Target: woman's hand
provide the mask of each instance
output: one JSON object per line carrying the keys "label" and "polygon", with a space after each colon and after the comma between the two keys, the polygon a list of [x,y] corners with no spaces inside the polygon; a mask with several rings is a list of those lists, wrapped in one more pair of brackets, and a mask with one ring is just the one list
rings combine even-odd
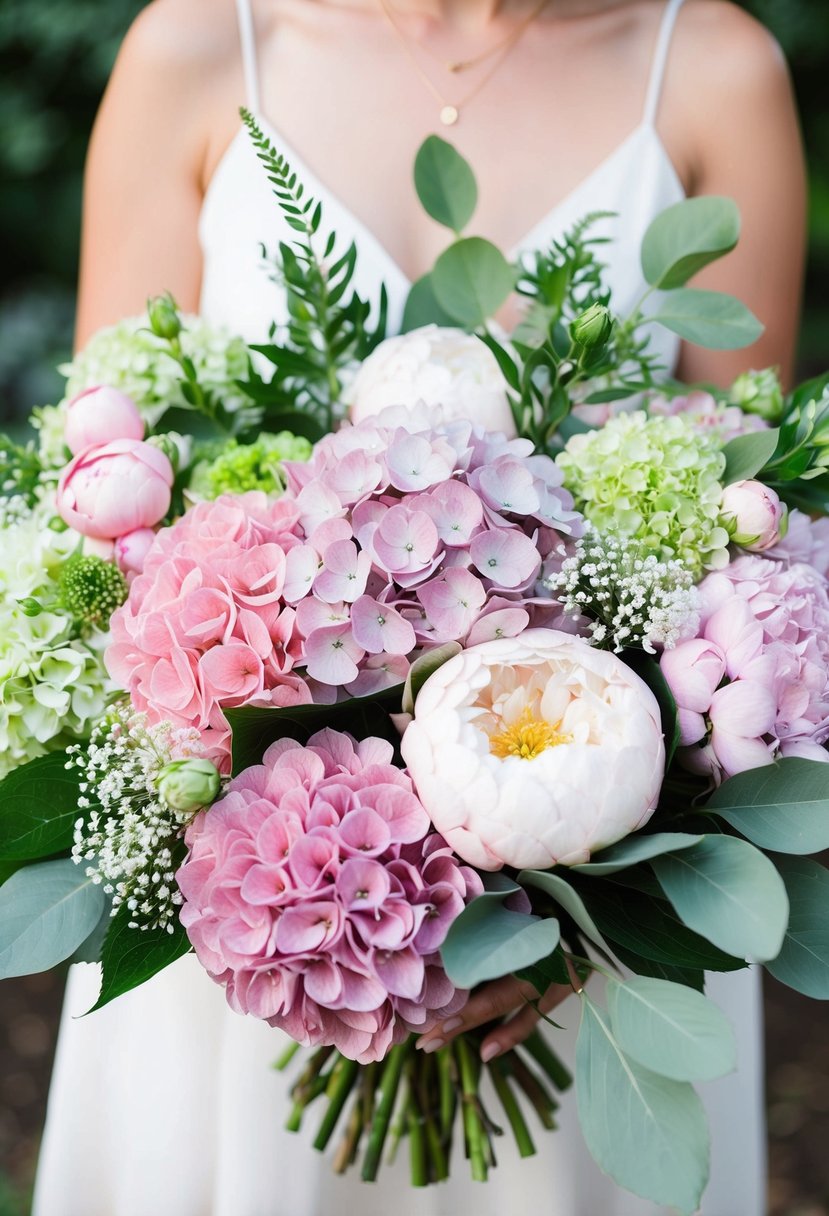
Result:
{"label": "woman's hand", "polygon": [[580,987],[574,973],[574,985],[552,985],[541,998],[532,984],[508,976],[483,986],[473,994],[461,1012],[437,1024],[418,1040],[417,1046],[427,1052],[436,1051],[462,1033],[511,1014],[503,1023],[492,1030],[481,1043],[480,1056],[484,1063],[502,1054],[524,1041],[533,1030],[543,1014],[547,1014]]}

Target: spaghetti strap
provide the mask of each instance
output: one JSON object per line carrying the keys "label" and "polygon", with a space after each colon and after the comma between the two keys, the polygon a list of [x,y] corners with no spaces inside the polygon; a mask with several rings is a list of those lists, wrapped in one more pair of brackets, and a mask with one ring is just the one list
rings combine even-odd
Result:
{"label": "spaghetti strap", "polygon": [[256,115],[259,111],[259,89],[255,30],[251,6],[252,0],[236,0],[242,60],[246,94],[246,104],[249,110]]}
{"label": "spaghetti strap", "polygon": [[653,126],[656,119],[674,27],[683,0],[667,0],[661,21],[653,60],[644,109],[643,124]]}

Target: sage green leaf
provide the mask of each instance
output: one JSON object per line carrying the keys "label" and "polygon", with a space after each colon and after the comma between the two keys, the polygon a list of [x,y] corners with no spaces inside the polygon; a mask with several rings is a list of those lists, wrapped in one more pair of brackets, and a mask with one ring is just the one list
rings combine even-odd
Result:
{"label": "sage green leaf", "polygon": [[790,904],[789,922],[782,949],[776,958],[766,964],[768,971],[778,980],[799,992],[816,999],[829,1000],[829,870],[812,859],[776,856],[774,860],[785,884]]}
{"label": "sage green leaf", "polygon": [[461,652],[462,648],[458,642],[448,642],[432,649],[421,655],[412,663],[404,686],[402,698],[402,711],[406,714],[413,714],[417,696],[425,681],[446,662]]}
{"label": "sage green leaf", "polygon": [[577,891],[560,875],[544,871],[526,870],[519,874],[518,879],[521,884],[533,886],[546,892],[556,900],[586,936],[607,951],[611,951]]}
{"label": "sage green leaf", "polygon": [[703,196],[685,200],[665,209],[653,219],[644,236],[641,249],[641,263],[645,279],[651,286],[665,290],[681,287],[702,268],[732,250],[737,242],[740,230],[739,210],[732,199],[718,196]]}
{"label": "sage green leaf", "polygon": [[722,484],[729,485],[735,482],[752,478],[760,472],[773,455],[777,447],[779,436],[779,430],[775,428],[767,428],[738,436],[731,440],[724,446],[723,451],[726,457],[726,468]]}
{"label": "sage green leaf", "polygon": [[468,163],[452,145],[438,136],[430,135],[422,144],[417,152],[414,167],[414,183],[420,202],[430,217],[459,234],[473,216],[477,203],[477,187],[474,174]]}
{"label": "sage green leaf", "polygon": [[515,271],[495,245],[479,237],[470,237],[454,242],[438,259],[432,272],[432,281],[435,294],[441,307],[459,324],[471,329],[481,326],[495,314],[508,297],[515,284]]}
{"label": "sage green leaf", "polygon": [[84,868],[67,858],[37,863],[17,871],[0,888],[0,979],[32,974],[47,970],[68,958],[92,932],[99,920],[105,902],[102,888],[86,877]]}
{"label": "sage green leaf", "polygon": [[434,291],[434,286],[431,273],[423,276],[412,285],[406,300],[401,327],[401,333],[406,333],[432,323],[442,326],[453,326],[453,318],[440,306]]}
{"label": "sage green leaf", "polygon": [[762,961],[775,958],[781,949],[789,914],[788,900],[782,879],[767,857],[748,842],[726,835],[709,835],[698,845],[673,854],[653,859],[651,864],[662,887],[683,923],[717,946],[735,956]]}
{"label": "sage green leaf", "polygon": [[622,982],[610,980],[607,987],[608,1008],[613,1032],[622,1050],[640,1064],[654,1072],[678,1081],[704,1081],[725,1075],[736,1068],[736,1046],[734,1030],[728,1019],[715,1004],[701,993],[683,985],[660,979],[641,977]]}
{"label": "sage green leaf", "polygon": [[580,1122],[587,1146],[598,1165],[622,1187],[658,1204],[674,1207],[686,1216],[696,1212],[709,1174],[709,1138],[703,1106],[690,1084],[654,1074],[626,1055],[613,1035],[608,1017],[585,996],[576,1052],[575,1084]]}
{"label": "sage green leaf", "polygon": [[705,806],[759,847],[787,854],[810,854],[829,848],[829,772],[825,763],[794,757],[780,759],[775,764],[738,774],[725,781],[713,794]]}
{"label": "sage green leaf", "polygon": [[74,768],[66,770],[67,756],[65,752],[54,752],[36,759],[12,771],[0,784],[0,857],[4,860],[25,860],[42,858],[71,847],[74,825],[78,817],[80,771]]}
{"label": "sage green leaf", "polygon": [[686,848],[699,843],[704,836],[684,833],[661,832],[650,835],[633,835],[615,845],[606,848],[595,854],[593,861],[570,867],[576,872],[600,876],[606,876],[624,870],[637,864],[663,854]]}
{"label": "sage green leaf", "polygon": [[101,949],[102,979],[98,1000],[89,1012],[101,1008],[118,996],[144,983],[190,950],[190,944],[183,927],[176,922],[172,934],[163,929],[130,929],[131,912],[123,904],[111,921]]}
{"label": "sage green leaf", "polygon": [[740,349],[751,345],[761,336],[764,327],[749,309],[736,298],[724,293],[687,288],[680,288],[663,296],[655,311],[649,314],[648,319],[658,322],[687,341],[712,350],[725,350]]}
{"label": "sage green leaf", "polygon": [[441,949],[442,961],[448,976],[458,988],[470,988],[479,983],[504,976],[532,965],[552,954],[559,942],[559,926],[556,920],[514,911],[504,906],[504,901],[520,889],[502,875],[487,876],[488,890],[471,901],[452,924]]}

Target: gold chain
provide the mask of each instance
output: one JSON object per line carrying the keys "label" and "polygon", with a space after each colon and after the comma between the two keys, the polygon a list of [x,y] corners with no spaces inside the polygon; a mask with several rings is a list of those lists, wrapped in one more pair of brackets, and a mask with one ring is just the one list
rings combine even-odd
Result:
{"label": "gold chain", "polygon": [[[410,38],[398,23],[386,0],[379,0],[382,11],[401,44],[422,82],[440,105],[440,120],[444,125],[451,126],[458,122],[462,110],[485,86],[494,75],[526,30],[547,6],[550,0],[540,0],[527,17],[512,30],[509,35],[494,47],[468,60],[446,62],[439,59],[431,50]],[[484,62],[493,55],[497,56],[490,68],[471,90],[458,100],[450,102],[441,92],[421,66],[413,49],[413,44],[438,60],[446,70],[456,74]]]}

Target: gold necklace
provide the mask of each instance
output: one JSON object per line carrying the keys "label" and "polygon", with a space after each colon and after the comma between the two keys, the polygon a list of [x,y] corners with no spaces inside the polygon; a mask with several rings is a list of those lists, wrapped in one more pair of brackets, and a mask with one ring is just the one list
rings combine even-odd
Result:
{"label": "gold necklace", "polygon": [[[463,108],[483,89],[504,61],[529,26],[547,6],[550,0],[540,0],[527,17],[521,22],[499,43],[476,56],[466,60],[454,61],[441,60],[429,49],[411,39],[397,22],[386,0],[379,0],[382,11],[423,83],[440,105],[439,117],[443,125],[450,126],[458,122]],[[413,50],[413,44],[433,57],[449,72],[456,74],[478,65],[495,55],[495,61],[476,85],[461,98],[452,103],[444,96],[421,66]]]}

